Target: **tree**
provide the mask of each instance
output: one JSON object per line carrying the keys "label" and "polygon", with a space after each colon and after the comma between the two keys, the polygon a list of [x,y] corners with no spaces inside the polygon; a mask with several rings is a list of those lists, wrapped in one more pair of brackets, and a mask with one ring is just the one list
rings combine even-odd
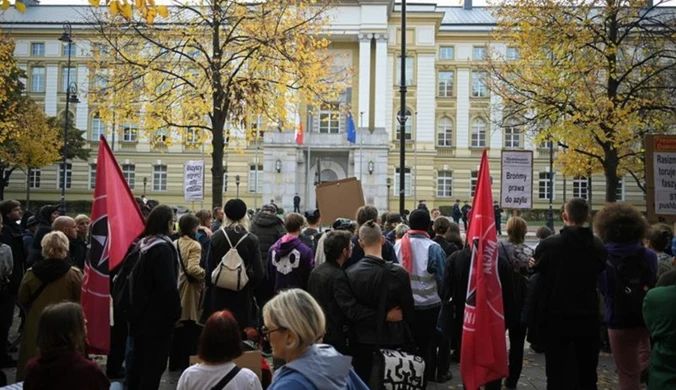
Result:
{"label": "tree", "polygon": [[496,15],[497,20],[496,39],[509,45],[509,53],[491,53],[486,69],[491,90],[502,98],[503,112],[499,120],[503,124],[516,125],[536,134],[538,142],[553,139],[565,151],[558,155],[569,171],[602,171],[606,179],[605,201],[616,202],[619,176],[627,173],[633,176],[640,187],[644,189],[643,170],[643,136],[650,133],[664,133],[673,129],[676,85],[668,78],[676,68],[676,11],[645,0],[506,0],[497,4]]}
{"label": "tree", "polygon": [[[75,119],[72,113],[69,113],[66,147],[67,160],[79,159],[86,161],[89,157],[90,150],[84,135],[86,131],[81,131],[75,127]],[[47,118],[49,126],[57,130],[61,144],[59,151],[59,155],[63,158],[63,153],[64,125],[65,115]]]}
{"label": "tree", "polygon": [[0,199],[4,199],[4,190],[13,172],[17,169],[24,170],[43,167],[59,161],[59,149],[62,143],[57,129],[49,125],[47,118],[41,108],[29,97],[24,96],[21,100],[16,113],[7,120],[11,121],[13,130],[11,136],[6,137],[0,144]]}
{"label": "tree", "polygon": [[109,13],[93,11],[91,17],[98,33],[92,44],[94,82],[89,93],[91,104],[97,105],[100,117],[119,131],[121,122],[123,130],[132,133],[138,131],[148,137],[151,143],[171,143],[177,137],[187,143],[197,144],[211,135],[213,199],[214,206],[222,205],[223,170],[224,150],[231,138],[232,132],[242,132],[252,138],[251,128],[259,126],[260,117],[266,128],[285,129],[297,128],[296,115],[301,104],[315,105],[336,100],[346,73],[332,66],[334,58],[327,49],[329,41],[322,37],[328,18],[326,2],[319,4],[315,0],[243,2],[234,0],[207,0],[197,3],[175,1],[166,22],[149,24],[143,15],[136,13],[123,17]]}
{"label": "tree", "polygon": [[15,42],[8,34],[0,30],[0,126],[0,142],[13,134],[17,129],[14,119],[20,106],[24,89],[24,86],[21,80],[25,76],[25,72],[18,67],[18,62],[14,56]]}

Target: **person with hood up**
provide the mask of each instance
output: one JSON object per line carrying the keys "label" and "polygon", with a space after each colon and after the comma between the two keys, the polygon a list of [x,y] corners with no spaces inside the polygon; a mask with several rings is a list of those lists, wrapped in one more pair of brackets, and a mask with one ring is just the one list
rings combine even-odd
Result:
{"label": "person with hood up", "polygon": [[269,251],[269,250],[286,232],[283,221],[277,217],[277,210],[276,206],[269,204],[263,206],[260,212],[254,216],[251,222],[250,232],[259,238],[261,258],[266,259]]}
{"label": "person with hood up", "polygon": [[80,270],[75,267],[71,267],[68,256],[69,246],[69,240],[61,231],[55,231],[43,236],[41,244],[42,252],[42,258],[27,271],[21,283],[18,294],[18,301],[27,311],[24,325],[23,338],[20,349],[16,377],[17,382],[24,379],[25,368],[26,362],[38,354],[38,326],[41,313],[47,306],[64,301],[69,301],[79,303],[81,294],[82,280],[83,276]]}
{"label": "person with hood up", "polygon": [[622,203],[608,204],[596,214],[594,224],[597,234],[605,242],[608,253],[607,265],[599,278],[598,287],[604,297],[605,307],[605,316],[612,353],[616,365],[621,390],[641,390],[641,377],[643,372],[648,369],[650,356],[650,336],[642,316],[642,304],[647,291],[655,286],[658,262],[656,253],[643,247],[643,242],[649,227],[640,211],[630,204]]}
{"label": "person with hood up", "polygon": [[166,368],[174,328],[181,315],[181,305],[178,287],[179,264],[177,251],[169,237],[173,232],[174,213],[169,206],[161,205],[153,209],[148,216],[142,238],[138,243],[139,257],[130,276],[130,287],[131,303],[129,313],[129,335],[131,339],[132,351],[127,378],[128,390],[140,389],[147,390],[158,389],[161,377]]}
{"label": "person with hood up", "polygon": [[310,274],[315,265],[313,252],[309,247],[302,243],[299,237],[302,228],[304,224],[304,219],[302,215],[295,213],[290,213],[285,217],[284,226],[288,233],[278,240],[270,249],[268,255],[268,282],[273,288],[273,294],[277,294],[279,291],[291,288],[298,288],[306,290]]}
{"label": "person with hood up", "polygon": [[368,388],[351,367],[351,358],[340,354],[333,347],[320,343],[326,327],[325,315],[318,303],[306,292],[299,289],[290,289],[280,293],[266,304],[263,310],[264,326],[262,330],[264,337],[268,339],[272,347],[273,357],[287,361],[276,373],[268,390],[284,390],[288,389],[301,390],[367,390]]}
{"label": "person with hood up", "polygon": [[41,258],[41,240],[46,234],[52,231],[52,224],[59,216],[59,207],[55,205],[46,205],[41,207],[35,217],[38,225],[34,237],[33,244],[27,256],[26,267],[30,267]]}

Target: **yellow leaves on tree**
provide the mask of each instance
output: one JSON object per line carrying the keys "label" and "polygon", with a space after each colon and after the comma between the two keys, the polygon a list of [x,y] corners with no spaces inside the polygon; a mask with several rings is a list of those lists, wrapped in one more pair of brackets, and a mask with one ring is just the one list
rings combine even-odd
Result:
{"label": "yellow leaves on tree", "polygon": [[24,77],[24,72],[18,66],[14,53],[15,44],[13,39],[7,34],[0,30],[0,144],[16,127],[13,120],[21,104],[24,87],[21,78]]}
{"label": "yellow leaves on tree", "polygon": [[606,175],[606,201],[616,201],[618,179],[628,172],[643,187],[641,160],[642,141],[644,134],[666,132],[674,125],[676,53],[676,12],[660,6],[660,1],[648,9],[646,0],[611,1],[607,0],[497,0],[495,15],[497,19],[496,39],[519,55],[509,57],[497,51],[491,53],[488,67],[490,88],[504,99],[503,117],[507,121],[520,123],[526,131],[532,131],[544,138],[550,138],[562,145],[564,152],[558,154],[560,168],[569,173],[599,171]]}

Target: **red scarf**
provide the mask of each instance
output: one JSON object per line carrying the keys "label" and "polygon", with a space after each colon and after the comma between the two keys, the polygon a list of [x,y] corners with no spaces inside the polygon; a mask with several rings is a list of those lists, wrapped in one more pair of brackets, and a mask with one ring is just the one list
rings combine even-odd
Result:
{"label": "red scarf", "polygon": [[429,235],[426,231],[420,230],[410,230],[401,238],[401,247],[402,265],[407,271],[410,274],[412,270],[412,254],[410,238],[410,234],[422,235],[429,239]]}

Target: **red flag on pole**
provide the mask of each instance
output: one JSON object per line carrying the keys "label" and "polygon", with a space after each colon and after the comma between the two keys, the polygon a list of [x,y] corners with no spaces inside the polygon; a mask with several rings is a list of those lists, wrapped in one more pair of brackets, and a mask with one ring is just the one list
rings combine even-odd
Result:
{"label": "red flag on pole", "polygon": [[295,135],[295,140],[298,145],[302,145],[304,141],[304,128],[302,123],[301,121]]}
{"label": "red flag on pole", "polygon": [[471,246],[472,253],[463,327],[461,357],[461,376],[466,389],[475,390],[486,383],[508,376],[507,353],[506,347],[504,313],[501,286],[498,274],[498,247],[491,189],[490,174],[486,150],[483,150],[475,196],[471,212],[471,221],[467,235],[467,239]]}
{"label": "red flag on pole", "polygon": [[141,234],[144,228],[144,219],[121,171],[104,137],[101,136],[98,150],[95,186],[91,217],[92,223],[90,230],[91,238],[91,247],[85,266],[81,301],[87,322],[89,348],[92,353],[108,354],[110,346],[110,314],[111,306],[109,272],[120,264],[132,242]]}

